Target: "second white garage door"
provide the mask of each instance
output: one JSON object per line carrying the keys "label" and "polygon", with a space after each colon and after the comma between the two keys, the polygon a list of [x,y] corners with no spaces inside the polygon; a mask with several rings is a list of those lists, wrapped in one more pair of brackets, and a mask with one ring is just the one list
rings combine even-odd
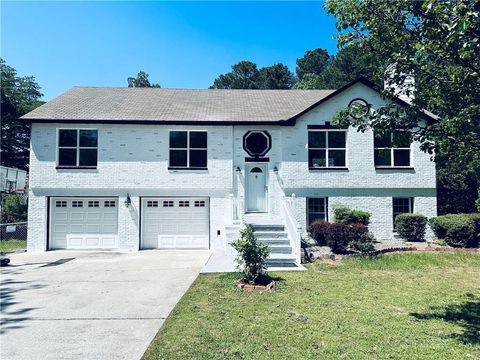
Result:
{"label": "second white garage door", "polygon": [[165,198],[142,198],[142,249],[161,248],[209,248],[209,198]]}

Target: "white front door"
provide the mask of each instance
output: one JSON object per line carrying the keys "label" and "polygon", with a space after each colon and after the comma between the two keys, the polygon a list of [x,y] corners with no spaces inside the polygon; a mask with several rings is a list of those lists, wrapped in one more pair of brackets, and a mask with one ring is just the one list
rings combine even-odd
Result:
{"label": "white front door", "polygon": [[254,165],[250,165],[246,167],[246,211],[251,212],[267,212],[267,197],[266,195],[267,191],[266,182],[267,164],[256,164]]}

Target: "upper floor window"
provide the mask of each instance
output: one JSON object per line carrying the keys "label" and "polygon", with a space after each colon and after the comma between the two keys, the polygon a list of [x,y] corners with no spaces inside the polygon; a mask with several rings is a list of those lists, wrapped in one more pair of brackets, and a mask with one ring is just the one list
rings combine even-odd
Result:
{"label": "upper floor window", "polygon": [[400,132],[386,133],[374,132],[374,159],[375,167],[411,167],[411,158],[410,139],[404,134]]}
{"label": "upper floor window", "polygon": [[78,167],[96,168],[97,164],[98,140],[98,131],[95,129],[60,129],[58,132],[58,167],[69,167],[73,168]]}
{"label": "upper floor window", "polygon": [[346,130],[309,130],[308,135],[308,149],[309,167],[310,169],[323,168],[342,168],[346,167]]}
{"label": "upper floor window", "polygon": [[169,146],[169,167],[176,168],[207,168],[207,131],[170,131]]}

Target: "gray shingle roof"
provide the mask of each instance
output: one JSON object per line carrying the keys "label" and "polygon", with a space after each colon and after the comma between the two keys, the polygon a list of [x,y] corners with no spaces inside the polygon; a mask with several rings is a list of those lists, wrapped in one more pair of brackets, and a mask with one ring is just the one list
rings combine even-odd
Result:
{"label": "gray shingle roof", "polygon": [[27,120],[40,121],[62,120],[71,121],[129,121],[176,122],[197,121],[220,122],[224,121],[233,122],[276,122],[290,119],[335,91],[333,90],[210,90],[141,88],[79,87],[74,87],[66,92],[22,117]]}

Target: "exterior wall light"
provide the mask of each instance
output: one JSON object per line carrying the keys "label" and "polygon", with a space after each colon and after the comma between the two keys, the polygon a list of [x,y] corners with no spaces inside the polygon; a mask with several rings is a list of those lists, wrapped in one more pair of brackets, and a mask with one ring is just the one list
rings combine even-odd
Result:
{"label": "exterior wall light", "polygon": [[235,171],[237,171],[235,172],[239,175],[241,172],[241,171],[240,167],[237,166]]}
{"label": "exterior wall light", "polygon": [[124,203],[127,208],[131,205],[131,199],[128,193],[127,194],[127,195]]}
{"label": "exterior wall light", "polygon": [[274,174],[277,175],[278,173],[278,169],[276,165],[273,169]]}

